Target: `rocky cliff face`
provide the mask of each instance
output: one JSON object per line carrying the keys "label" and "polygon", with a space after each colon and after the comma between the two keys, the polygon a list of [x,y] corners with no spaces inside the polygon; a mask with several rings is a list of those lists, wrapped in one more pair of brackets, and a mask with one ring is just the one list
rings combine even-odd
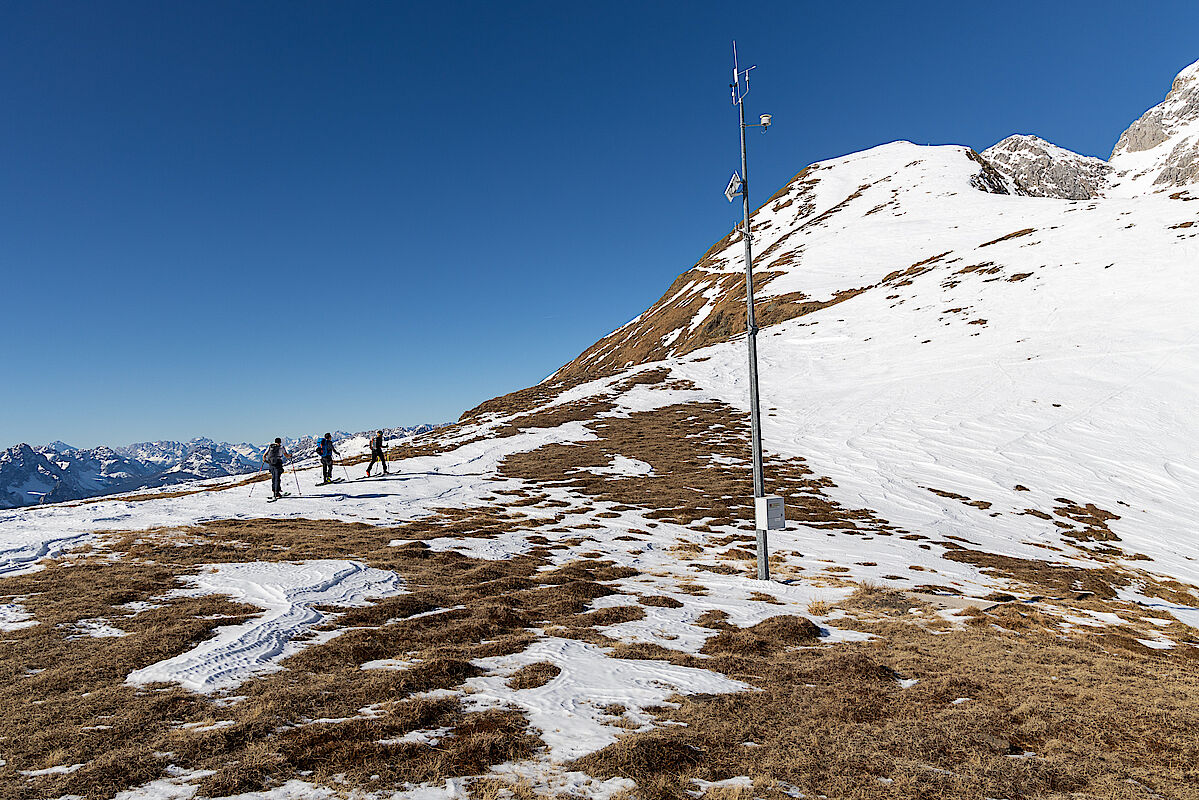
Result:
{"label": "rocky cliff face", "polygon": [[982,157],[1014,181],[1020,193],[1025,195],[1080,200],[1090,199],[1102,195],[1113,167],[1097,158],[1077,154],[1032,135],[1013,135],[982,152]]}
{"label": "rocky cliff face", "polygon": [[1199,60],[1177,75],[1165,100],[1147,111],[1121,135],[1108,161],[1116,171],[1118,184],[1126,190],[1141,191],[1182,187],[1199,181]]}
{"label": "rocky cliff face", "polygon": [[39,503],[78,499],[84,490],[73,477],[44,455],[26,444],[21,444],[0,452],[0,508],[5,508]]}
{"label": "rocky cliff face", "polygon": [[1016,186],[1019,194],[1077,200],[1105,197],[1126,197],[1161,191],[1172,192],[1199,184],[1199,62],[1195,62],[1177,75],[1165,100],[1147,111],[1120,136],[1108,161],[1075,153],[1031,135],[1014,135],[985,150],[982,156]]}

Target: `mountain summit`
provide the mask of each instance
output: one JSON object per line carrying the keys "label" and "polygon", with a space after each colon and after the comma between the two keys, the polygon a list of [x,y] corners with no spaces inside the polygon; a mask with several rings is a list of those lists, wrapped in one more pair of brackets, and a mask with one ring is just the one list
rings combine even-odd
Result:
{"label": "mountain summit", "polygon": [[1123,133],[1112,152],[1109,162],[1116,172],[1116,183],[1124,194],[1194,185],[1199,179],[1199,60],[1178,73],[1164,101],[1148,110]]}
{"label": "mountain summit", "polygon": [[1198,60],[1178,74],[1165,100],[1147,111],[1121,134],[1107,162],[1094,157],[1080,155],[1030,135],[1014,135],[985,150],[981,155],[1014,183],[1021,194],[1077,200],[1108,196],[1132,196],[1160,191],[1174,191],[1199,183],[1199,64]]}

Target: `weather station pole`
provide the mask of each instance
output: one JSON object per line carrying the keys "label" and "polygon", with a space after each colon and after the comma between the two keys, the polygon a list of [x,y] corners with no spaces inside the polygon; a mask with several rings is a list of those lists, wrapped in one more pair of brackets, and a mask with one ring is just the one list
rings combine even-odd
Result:
{"label": "weather station pole", "polygon": [[771,114],[760,115],[760,124],[746,125],[743,99],[749,92],[749,73],[755,66],[740,70],[737,59],[736,46],[734,41],[734,83],[730,85],[733,103],[738,107],[741,151],[741,175],[734,172],[725,193],[729,201],[740,195],[743,208],[743,220],[740,232],[743,238],[746,279],[747,342],[748,358],[756,542],[757,576],[758,580],[769,580],[768,542],[767,530],[784,528],[782,497],[766,497],[764,484],[756,338],[757,334],[753,281],[752,238],[750,223],[751,212],[748,193],[746,127],[761,127],[764,134],[771,124]]}

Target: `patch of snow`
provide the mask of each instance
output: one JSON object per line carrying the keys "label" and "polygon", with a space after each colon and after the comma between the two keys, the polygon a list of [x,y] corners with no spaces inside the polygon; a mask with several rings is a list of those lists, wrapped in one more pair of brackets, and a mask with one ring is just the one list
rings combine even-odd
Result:
{"label": "patch of snow", "polygon": [[707,792],[712,789],[729,788],[753,788],[753,780],[748,776],[736,776],[731,778],[714,781],[708,781],[697,778],[692,778],[690,782],[694,784],[699,788],[695,790],[687,790],[688,794],[693,797],[701,797]]}
{"label": "patch of snow", "polygon": [[[549,747],[552,761],[573,759],[605,747],[627,731],[604,722],[611,718],[601,707],[616,703],[625,707],[625,718],[637,723],[643,731],[653,727],[652,718],[642,710],[646,707],[662,705],[675,693],[725,693],[749,690],[750,686],[709,671],[677,666],[661,661],[615,659],[608,656],[609,649],[574,640],[548,637],[536,641],[519,654],[475,660],[476,665],[490,670],[492,674],[468,679],[464,705],[470,710],[510,707],[521,709]],[[514,691],[506,685],[506,679],[523,666],[545,661],[555,664],[562,671],[541,687]]]}
{"label": "patch of snow", "polygon": [[0,603],[0,631],[11,631],[30,627],[40,624],[22,604],[15,601],[11,603]]}
{"label": "patch of snow", "polygon": [[392,745],[409,743],[424,744],[433,747],[450,734],[453,728],[447,727],[432,729],[424,729],[411,731],[400,737],[388,739],[379,740],[377,744]]}
{"label": "patch of snow", "polygon": [[1147,647],[1160,650],[1167,649],[1171,649],[1176,646],[1174,642],[1168,639],[1163,638],[1159,639],[1136,639],[1139,643]]}
{"label": "patch of snow", "polygon": [[195,722],[183,724],[180,728],[189,730],[193,732],[207,732],[233,726],[237,724],[234,720],[220,720],[207,725],[200,722]]}
{"label": "patch of snow", "polygon": [[45,776],[56,774],[70,774],[86,766],[85,762],[72,765],[60,765],[37,770],[21,770],[20,774],[31,777]]}
{"label": "patch of snow", "polygon": [[418,660],[379,659],[365,662],[360,666],[360,669],[367,670],[373,669],[394,670],[405,670],[421,662]]}
{"label": "patch of snow", "polygon": [[70,639],[77,639],[90,637],[95,638],[116,638],[126,636],[127,632],[113,626],[104,618],[82,619],[71,625],[63,626],[75,632],[65,638]]}
{"label": "patch of snow", "polygon": [[[746,578],[708,574],[703,577],[704,595],[693,595],[680,591],[674,579],[643,574],[615,582],[613,586],[628,594],[664,595],[680,601],[681,607],[645,606],[643,619],[598,627],[606,635],[631,643],[646,642],[697,655],[708,639],[718,634],[718,630],[696,624],[699,618],[708,611],[719,611],[727,615],[727,622],[738,627],[748,627],[775,616],[793,615],[808,616],[804,610],[814,601],[835,603],[846,598],[854,590],[822,587],[808,584],[785,584],[752,580]],[[872,634],[827,629],[827,642],[870,639]],[[779,604],[761,602],[753,598],[754,592],[766,592],[775,597]],[[624,603],[613,599],[603,598],[593,603],[593,608]]]}
{"label": "patch of snow", "polygon": [[607,466],[586,468],[589,472],[599,475],[611,475],[619,477],[626,477],[649,476],[654,474],[653,466],[643,461],[617,454]]}
{"label": "patch of snow", "polygon": [[316,611],[315,606],[360,606],[368,604],[368,598],[381,598],[404,593],[399,576],[352,561],[320,560],[300,562],[214,564],[198,575],[182,578],[192,586],[172,592],[176,596],[200,596],[218,594],[265,609],[266,613],[243,624],[219,628],[212,638],[183,654],[132,672],[126,679],[126,684],[177,683],[198,692],[210,692],[235,686],[251,676],[277,669],[277,662],[303,648],[297,638],[329,617],[327,613]]}
{"label": "patch of snow", "polygon": [[155,603],[143,601],[130,601],[118,607],[128,610],[131,616],[139,614],[148,611],[158,609],[164,605]]}

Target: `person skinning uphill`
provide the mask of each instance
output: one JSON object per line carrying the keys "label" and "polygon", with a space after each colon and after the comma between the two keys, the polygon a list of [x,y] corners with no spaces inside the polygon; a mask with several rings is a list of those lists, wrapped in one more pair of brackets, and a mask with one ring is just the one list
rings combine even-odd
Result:
{"label": "person skinning uphill", "polygon": [[262,461],[268,468],[271,475],[273,499],[278,499],[282,497],[281,480],[285,460],[290,459],[292,456],[282,444],[281,438],[276,437],[273,443],[268,445],[262,456]]}
{"label": "person skinning uphill", "polygon": [[317,450],[322,466],[322,480],[319,486],[333,482],[333,460],[335,455],[340,455],[339,451],[337,451],[331,438],[331,434],[327,432],[318,444]]}
{"label": "person skinning uphill", "polygon": [[366,472],[366,477],[370,477],[372,469],[377,460],[381,465],[382,469],[382,474],[388,474],[388,470],[384,452],[384,436],[382,430],[378,430],[376,434],[370,441],[371,451],[371,459]]}

